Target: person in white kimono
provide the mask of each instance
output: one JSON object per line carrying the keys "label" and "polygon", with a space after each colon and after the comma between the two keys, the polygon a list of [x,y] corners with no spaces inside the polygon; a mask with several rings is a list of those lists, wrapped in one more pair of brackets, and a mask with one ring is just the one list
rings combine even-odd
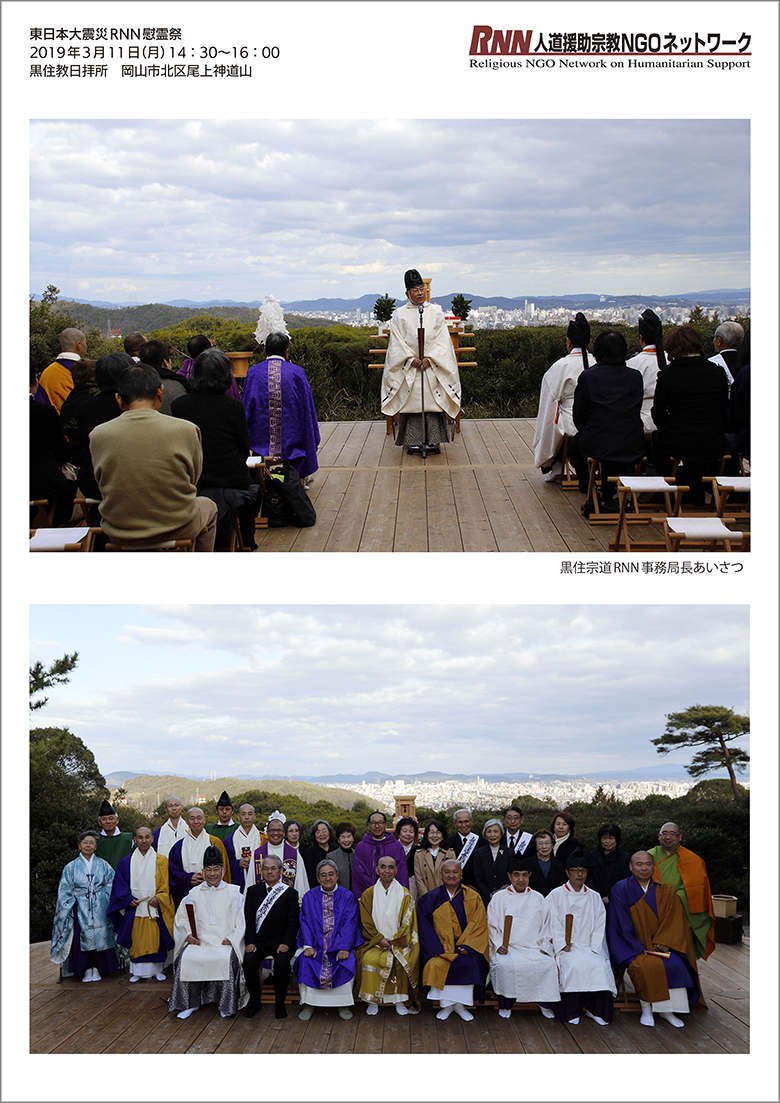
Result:
{"label": "person in white kimono", "polygon": [[545,898],[529,887],[530,869],[527,857],[515,857],[509,867],[510,885],[494,893],[490,900],[487,911],[490,952],[490,980],[498,1001],[500,1018],[510,1018],[515,1001],[552,1004],[559,998],[558,975],[554,959],[545,948],[544,926],[545,916]]}
{"label": "person in white kimono", "polygon": [[223,841],[230,868],[232,883],[238,885],[242,892],[256,883],[256,874],[253,854],[264,843],[265,837],[256,826],[256,812],[254,806],[247,803],[241,805],[238,811],[239,827]]}
{"label": "person in white kimono", "polygon": [[[223,856],[219,849],[210,845],[204,852],[202,881],[192,888],[177,908],[174,924],[174,976],[168,1010],[178,1012],[178,1018],[185,1019],[201,1006],[211,1002],[218,1003],[221,1017],[234,1016],[248,999],[241,966],[244,953],[245,924],[243,911],[244,899],[238,887],[223,881]],[[189,904],[193,910],[194,932],[187,909]]]}
{"label": "person in white kimono", "polygon": [[[404,277],[408,302],[394,312],[390,325],[390,332],[381,388],[381,410],[387,416],[399,414],[398,431],[395,444],[407,447],[409,453],[423,455],[440,453],[440,444],[450,440],[448,419],[454,419],[460,411],[461,388],[457,359],[441,306],[426,301],[426,289],[419,271],[411,268]],[[419,359],[418,331],[422,322],[425,333],[423,361]],[[422,418],[423,405],[425,412],[425,427]]]}
{"label": "person in white kimono", "polygon": [[643,398],[641,414],[645,436],[649,440],[656,429],[651,413],[655,392],[657,376],[666,366],[666,359],[663,347],[663,331],[661,319],[651,309],[646,309],[639,318],[638,326],[641,351],[627,361],[627,366],[639,371],[643,378]]}
{"label": "person in white kimono", "polygon": [[584,315],[579,311],[568,326],[566,340],[567,354],[555,362],[544,375],[541,384],[538,410],[533,444],[535,465],[548,475],[547,481],[551,481],[564,470],[560,454],[565,437],[573,437],[577,432],[573,419],[574,394],[581,371],[595,363],[595,359],[587,350],[590,340],[590,327]]}
{"label": "person in white kimono", "polygon": [[[601,1026],[609,1025],[613,1018],[613,999],[617,992],[606,941],[606,909],[599,893],[586,888],[587,869],[584,855],[574,852],[567,861],[568,883],[553,890],[545,900],[546,921],[545,936],[552,945],[559,973],[560,999],[554,1006],[542,1006],[542,1013],[573,1025],[578,1025],[583,1008],[588,1017]],[[567,938],[567,916],[573,917],[569,922],[570,930]]]}

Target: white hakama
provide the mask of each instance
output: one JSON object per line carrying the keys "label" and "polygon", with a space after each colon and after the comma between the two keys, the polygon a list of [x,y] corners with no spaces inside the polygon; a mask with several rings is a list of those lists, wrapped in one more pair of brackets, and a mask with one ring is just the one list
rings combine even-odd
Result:
{"label": "white hakama", "polygon": [[[528,1002],[556,1002],[559,998],[558,973],[553,957],[543,952],[545,941],[543,932],[545,915],[545,901],[541,894],[529,888],[520,894],[510,886],[495,893],[490,900],[487,911],[490,946],[490,978],[495,994]],[[504,923],[507,916],[512,916],[512,928],[506,956],[497,952],[504,940]]]}

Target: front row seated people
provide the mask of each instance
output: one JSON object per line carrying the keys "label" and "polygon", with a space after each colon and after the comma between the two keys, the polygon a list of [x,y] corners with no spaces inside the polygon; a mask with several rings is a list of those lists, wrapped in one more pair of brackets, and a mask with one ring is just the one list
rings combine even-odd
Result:
{"label": "front row seated people", "polygon": [[684,1027],[684,1021],[678,1017],[696,1004],[705,1007],[700,988],[692,935],[683,906],[675,890],[670,885],[653,882],[654,859],[647,851],[638,851],[632,855],[630,866],[631,877],[616,884],[612,889],[608,914],[608,937],[611,956],[617,966],[626,968],[641,1005],[641,1025],[653,1027],[655,1012],[675,1027]]}
{"label": "front row seated people", "polygon": [[242,1012],[245,1017],[252,1018],[261,1007],[262,966],[265,959],[272,959],[275,1002],[275,1018],[280,1019],[286,1018],[285,999],[291,974],[291,963],[297,941],[300,908],[298,892],[282,879],[282,860],[276,855],[267,855],[262,860],[262,880],[246,888],[244,909],[245,923],[245,949],[243,969],[250,1000]]}
{"label": "front row seated people", "polygon": [[356,956],[358,997],[367,1002],[367,1015],[377,1015],[380,1005],[393,1006],[398,1015],[416,1014],[419,1009],[418,983],[420,950],[414,904],[409,889],[402,886],[397,879],[397,864],[394,858],[387,856],[378,858],[376,869],[378,880],[363,893],[360,899],[360,925],[363,942],[357,949]]}
{"label": "front row seated people", "polygon": [[202,878],[187,894],[177,908],[174,924],[174,972],[168,1010],[178,1012],[177,1018],[186,1019],[201,1006],[211,1002],[217,1003],[222,1017],[234,1016],[247,999],[241,964],[244,954],[244,900],[238,887],[224,881],[224,851],[210,845],[203,851]]}
{"label": "front row seated people", "polygon": [[352,893],[338,884],[338,868],[331,859],[324,858],[317,864],[315,873],[318,884],[302,897],[298,946],[302,953],[296,957],[294,966],[299,984],[301,1009],[298,1018],[304,1021],[310,1019],[315,1007],[337,1008],[340,1019],[351,1019],[354,1000],[352,991],[355,974],[355,950],[362,942],[359,928],[357,903]]}
{"label": "front row seated people", "polygon": [[487,972],[488,934],[485,907],[477,890],[462,884],[462,870],[458,860],[448,859],[441,867],[443,885],[425,894],[418,902],[418,922],[423,964],[422,982],[429,999],[440,1001],[440,1009],[436,1017],[445,1021],[454,1010],[466,1022],[474,1018],[467,1008],[477,999],[482,1003]]}
{"label": "front row seated people", "polygon": [[544,934],[546,910],[545,897],[529,887],[533,859],[529,856],[518,856],[511,861],[508,873],[510,884],[495,892],[489,902],[487,913],[490,947],[490,974],[493,990],[498,1000],[500,1017],[509,1018],[515,1001],[543,1003],[546,1008],[554,1006],[559,999],[558,971],[553,957],[545,951],[546,939]]}

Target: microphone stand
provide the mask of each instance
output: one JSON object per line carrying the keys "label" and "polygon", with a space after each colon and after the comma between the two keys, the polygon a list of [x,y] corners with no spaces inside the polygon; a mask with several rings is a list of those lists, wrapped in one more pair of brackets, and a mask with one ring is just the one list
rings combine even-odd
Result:
{"label": "microphone stand", "polygon": [[427,424],[424,401],[424,356],[425,334],[423,319],[423,305],[418,306],[420,324],[418,330],[418,354],[420,361],[421,401],[423,432],[423,443],[421,446],[421,454],[424,459],[427,455],[430,448],[432,450],[427,441]]}

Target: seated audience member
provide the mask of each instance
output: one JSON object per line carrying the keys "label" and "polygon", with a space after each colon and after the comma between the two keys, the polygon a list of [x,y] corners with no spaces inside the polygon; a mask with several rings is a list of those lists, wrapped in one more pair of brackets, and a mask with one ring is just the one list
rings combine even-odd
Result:
{"label": "seated audience member", "polygon": [[[174,925],[174,972],[168,1011],[177,1011],[179,1019],[186,1019],[201,1006],[213,1002],[218,1004],[221,1017],[229,1017],[236,1014],[246,1001],[241,964],[244,953],[244,899],[238,887],[223,880],[224,851],[210,845],[203,853],[202,874],[198,883],[193,886],[177,907]],[[188,904],[193,910],[192,921],[188,913]]]}
{"label": "seated audience member", "polygon": [[233,819],[234,808],[229,795],[224,789],[216,801],[216,809],[217,821],[206,825],[206,832],[220,839],[223,843],[238,828],[238,822]]}
{"label": "seated audience member", "polygon": [[651,309],[646,309],[639,318],[638,326],[641,351],[627,361],[627,366],[640,372],[643,379],[643,397],[641,415],[646,439],[650,439],[656,427],[653,422],[651,413],[658,373],[666,368],[666,359],[663,347],[663,329],[661,320]]}
{"label": "seated audience member", "polygon": [[654,860],[647,851],[638,851],[630,858],[631,877],[614,885],[607,915],[607,934],[610,954],[617,967],[626,968],[641,1005],[641,1025],[653,1027],[655,1012],[676,1027],[685,1026],[679,1017],[698,1002],[703,1007],[692,936],[682,904],[672,886],[653,882]]}
{"label": "seated audience member", "polygon": [[123,342],[124,352],[136,363],[140,362],[138,354],[141,347],[147,343],[147,337],[141,333],[135,333],[126,337]]}
{"label": "seated audience member", "polygon": [[718,364],[724,368],[730,390],[741,368],[739,360],[739,347],[745,336],[744,329],[741,324],[735,321],[725,321],[718,326],[713,337],[713,343],[715,354],[709,358],[710,362]]}
{"label": "seated audience member", "polygon": [[[30,448],[29,489],[30,501],[43,499],[56,503],[52,522],[55,527],[66,526],[71,519],[77,488],[76,482],[63,474],[62,467],[71,460],[71,448],[62,431],[59,415],[53,406],[40,404],[35,401],[38,383],[35,365],[30,366]],[[30,510],[30,520],[33,520],[34,510]]]}
{"label": "seated audience member", "polygon": [[216,348],[210,348],[200,354],[194,362],[190,393],[175,399],[171,406],[172,417],[188,420],[199,427],[203,452],[203,467],[197,484],[199,493],[213,499],[219,507],[217,546],[225,546],[229,541],[234,517],[238,514],[244,540],[254,547],[254,532],[257,490],[254,486],[246,462],[250,452],[249,436],[244,408],[240,400],[225,393],[233,377],[231,362],[225,354]]}
{"label": "seated audience member", "polygon": [[190,389],[190,383],[171,370],[170,349],[168,345],[158,340],[152,340],[141,346],[138,353],[140,363],[150,366],[156,370],[163,384],[163,395],[160,410],[163,415],[170,415],[172,402],[177,398],[187,394]]}
{"label": "seated audience member", "polygon": [[653,436],[653,452],[656,471],[661,475],[672,474],[673,458],[682,461],[682,469],[677,472],[677,484],[690,486],[690,502],[704,504],[703,476],[716,473],[728,446],[725,434],[729,416],[729,390],[726,375],[721,366],[712,363],[704,356],[701,334],[694,326],[686,325],[672,330],[666,338],[665,348],[670,364],[658,376],[652,414],[657,429]]}
{"label": "seated audience member", "polygon": [[109,974],[118,970],[114,931],[107,914],[114,875],[113,867],[95,854],[98,837],[97,831],[88,830],[78,836],[79,856],[64,867],[59,884],[52,934],[50,960],[61,967],[61,975],[81,977],[84,983],[101,981],[103,974]]}
{"label": "seated audience member", "polygon": [[738,369],[730,395],[729,432],[727,439],[732,456],[739,452],[746,460],[750,461],[750,431],[751,419],[750,396],[750,336],[748,333],[740,345],[737,364]]}
{"label": "seated audience member", "polygon": [[549,829],[540,829],[534,835],[525,856],[529,862],[528,867],[530,871],[530,887],[545,897],[555,888],[565,884],[566,880],[565,866],[553,856],[554,836]]}
{"label": "seated audience member", "polygon": [[262,879],[262,862],[267,855],[277,856],[282,864],[282,878],[285,883],[295,888],[300,898],[308,891],[309,884],[304,862],[301,854],[284,839],[285,816],[277,810],[270,815],[265,829],[266,838],[254,852],[255,870],[255,881]]}
{"label": "seated audience member", "polygon": [[304,1021],[310,1019],[315,1007],[338,1008],[339,1018],[352,1019],[353,995],[352,991],[355,974],[355,950],[362,942],[359,928],[357,903],[352,893],[338,885],[338,870],[331,859],[325,858],[315,868],[315,885],[304,895],[301,905],[298,947],[303,952],[295,958],[294,967],[299,984],[301,1010],[298,1017]]}
{"label": "seated audience member", "polygon": [[418,838],[419,826],[417,821],[411,816],[399,818],[393,832],[401,845],[405,853],[408,877],[408,886],[414,902],[416,902],[418,895],[414,874],[414,862],[416,853],[419,849]]}
{"label": "seated audience member", "polygon": [[356,973],[358,996],[367,1002],[367,1015],[377,1015],[380,1004],[393,1006],[399,1015],[408,1015],[410,1003],[415,1013],[419,1007],[419,945],[415,909],[409,890],[400,885],[396,878],[397,864],[391,856],[379,857],[376,873],[379,880],[362,894],[359,906],[360,926],[363,942],[356,950]]}
{"label": "seated audience member", "polygon": [[[214,341],[204,335],[195,335],[189,339],[187,346],[188,356],[183,362],[177,374],[184,379],[191,380],[193,373],[193,366],[197,358],[202,352],[207,351],[214,346]],[[232,363],[231,366],[231,380],[225,392],[229,397],[240,399],[240,394],[235,377],[232,374]]]}
{"label": "seated audience member", "polygon": [[444,846],[454,850],[455,856],[463,871],[463,883],[471,887],[475,887],[474,874],[474,855],[478,849],[488,845],[486,839],[472,830],[473,822],[470,810],[466,808],[461,808],[454,813],[453,820],[456,830],[446,838]]}
{"label": "seated audience member", "polygon": [[396,878],[403,887],[408,887],[408,873],[404,849],[394,835],[387,831],[387,819],[385,813],[380,810],[376,810],[368,816],[368,830],[356,846],[352,874],[352,891],[355,897],[359,901],[363,893],[375,883],[375,874],[379,857],[390,856],[395,860],[397,867]]}
{"label": "seated audience member", "polygon": [[568,812],[558,812],[553,816],[550,826],[554,838],[553,855],[564,867],[569,856],[575,851],[584,852],[584,845],[574,836],[575,826],[575,820]]}
{"label": "seated audience member", "polygon": [[598,844],[587,856],[586,863],[588,871],[588,889],[597,892],[606,906],[613,886],[630,875],[629,865],[631,856],[627,851],[620,849],[622,835],[620,827],[615,824],[605,824],[600,827],[597,834]]}
{"label": "seated audience member", "polygon": [[454,1010],[464,1022],[472,1020],[474,1016],[466,1009],[476,1001],[483,1002],[488,963],[488,934],[485,907],[478,892],[462,883],[462,868],[456,859],[447,859],[442,866],[443,885],[419,898],[418,907],[418,925],[423,965],[422,982],[428,998],[441,1002],[437,1018],[445,1021]]}
{"label": "seated audience member", "polygon": [[134,841],[132,832],[121,832],[118,826],[119,817],[115,809],[107,800],[103,800],[97,818],[100,829],[96,854],[107,862],[116,870],[120,860],[124,857],[130,855],[133,849]]}
{"label": "seated audience member", "polygon": [[569,443],[569,456],[578,476],[580,493],[587,493],[589,480],[588,457],[600,460],[602,469],[602,495],[606,500],[615,496],[608,480],[609,475],[626,474],[645,454],[644,430],[641,415],[644,386],[642,374],[626,365],[627,344],[621,333],[608,330],[598,336],[594,344],[596,363],[578,378],[574,397],[573,418],[578,433]]}
{"label": "seated audience member", "polygon": [[74,441],[74,435],[78,433],[78,420],[81,407],[90,399],[96,396],[100,389],[95,380],[96,361],[87,358],[83,358],[74,363],[72,371],[73,387],[64,401],[60,410],[60,422],[63,432],[73,447]]}
{"label": "seated audience member", "polygon": [[486,907],[493,893],[508,883],[508,872],[510,861],[514,856],[513,852],[503,844],[503,825],[499,819],[491,819],[485,824],[482,834],[489,845],[477,850],[474,857],[474,872],[475,886],[479,892]]}
{"label": "seated audience member", "polygon": [[265,340],[266,359],[249,367],[241,395],[245,409],[251,447],[255,454],[289,461],[303,479],[318,470],[317,449],[320,442],[320,433],[311,389],[304,369],[288,361],[290,338],[286,333],[270,333]]}
{"label": "seated audience member", "polygon": [[547,952],[547,940],[544,933],[546,911],[544,898],[530,887],[530,859],[526,855],[512,858],[509,869],[509,883],[493,895],[487,909],[490,955],[490,980],[498,1001],[500,1018],[510,1018],[512,1008],[518,999],[522,1002],[544,1002],[547,1009],[559,999],[558,971],[553,956]]}
{"label": "seated audience member", "polygon": [[534,450],[534,464],[552,479],[563,471],[562,450],[565,437],[574,437],[576,430],[573,418],[573,407],[576,384],[583,370],[596,362],[587,350],[590,340],[590,328],[584,314],[578,313],[569,323],[566,340],[567,354],[555,362],[545,374],[542,380],[533,446]]}
{"label": "seated audience member", "polygon": [[567,884],[553,890],[545,900],[545,935],[551,941],[558,969],[560,994],[554,1006],[542,1009],[564,1022],[577,1026],[582,1010],[600,1026],[609,1025],[613,1018],[613,1001],[616,991],[606,940],[606,909],[598,893],[587,888],[585,882],[588,876],[584,856],[576,852],[567,859]]}
{"label": "seated audience member", "polygon": [[153,845],[156,852],[167,859],[174,844],[183,839],[187,831],[186,821],[182,816],[182,802],[176,796],[170,796],[165,803],[165,808],[169,818],[153,832]]}
{"label": "seated audience member", "polygon": [[524,816],[521,808],[515,804],[506,809],[504,813],[504,829],[503,844],[510,849],[515,856],[523,856],[532,840],[532,834],[527,831],[522,831],[522,827]]}
{"label": "seated audience member", "polygon": [[95,474],[102,497],[100,508],[102,528],[110,540],[140,548],[165,541],[180,539],[195,539],[195,551],[213,551],[217,509],[213,500],[197,497],[197,483],[203,463],[199,429],[189,422],[163,417],[159,412],[164,388],[155,370],[145,365],[137,365],[124,371],[118,383],[118,398],[123,415],[115,420],[95,427],[90,434],[90,446]]}
{"label": "seated audience member", "polygon": [[424,894],[442,885],[441,867],[446,860],[455,858],[455,851],[443,845],[445,826],[442,821],[433,820],[425,827],[419,850],[415,853],[414,873],[418,896],[418,900]]}
{"label": "seated audience member", "polygon": [[355,851],[354,844],[356,829],[352,823],[344,821],[336,825],[335,832],[338,848],[330,853],[330,857],[336,865],[339,871],[338,884],[352,891],[352,873]]}
{"label": "seated audience member", "polygon": [[77,481],[79,490],[87,498],[100,499],[100,491],[94,475],[89,438],[92,431],[96,426],[118,418],[122,412],[116,398],[119,377],[129,367],[133,367],[133,359],[124,353],[112,353],[100,358],[95,364],[95,382],[99,392],[87,399],[76,411],[75,425],[71,438],[73,462],[79,468]]}
{"label": "seated audience member", "polygon": [[275,1018],[286,1018],[285,1000],[291,975],[291,961],[297,942],[300,906],[298,892],[282,879],[282,860],[275,855],[268,855],[262,859],[262,880],[246,888],[244,910],[245,924],[243,969],[250,1000],[242,1012],[245,1017],[252,1018],[261,1007],[262,966],[265,959],[272,959],[275,1000]]}
{"label": "seated audience member", "polygon": [[241,805],[238,811],[239,825],[225,840],[224,844],[231,875],[231,882],[238,885],[242,892],[256,882],[254,854],[264,841],[264,837],[256,826],[256,810],[251,804],[246,803]]}
{"label": "seated audience member", "polygon": [[338,848],[332,827],[327,821],[319,819],[315,821],[310,830],[311,844],[303,850],[302,855],[309,885],[313,888],[317,883],[316,869],[319,862],[326,857],[330,856],[330,852]]}
{"label": "seated audience member", "polygon": [[61,354],[40,373],[38,389],[34,396],[37,403],[43,405],[52,405],[59,415],[63,403],[72,389],[73,385],[72,371],[74,364],[87,354],[86,339],[84,333],[74,328],[65,328],[59,335]]}
{"label": "seated audience member", "polygon": [[203,882],[202,867],[206,850],[213,846],[221,856],[224,880],[230,883],[231,878],[223,843],[216,837],[205,831],[205,815],[200,807],[192,807],[186,815],[187,830],[183,839],[173,845],[169,854],[169,879],[172,897],[176,908],[189,890]]}
{"label": "seated audience member", "polygon": [[152,846],[153,834],[150,828],[141,825],[134,832],[135,850],[119,861],[114,878],[108,910],[108,914],[114,924],[117,944],[129,949],[130,984],[153,977],[160,981],[165,980],[164,968],[168,952],[174,945],[173,936],[174,910],[169,890],[168,862],[166,858],[156,853]]}
{"label": "seated audience member", "polygon": [[656,864],[653,874],[654,881],[670,885],[676,892],[682,904],[692,933],[696,958],[708,958],[715,948],[715,918],[709,881],[705,862],[695,853],[681,845],[683,835],[679,826],[671,821],[663,824],[659,832],[659,844],[648,851]]}

